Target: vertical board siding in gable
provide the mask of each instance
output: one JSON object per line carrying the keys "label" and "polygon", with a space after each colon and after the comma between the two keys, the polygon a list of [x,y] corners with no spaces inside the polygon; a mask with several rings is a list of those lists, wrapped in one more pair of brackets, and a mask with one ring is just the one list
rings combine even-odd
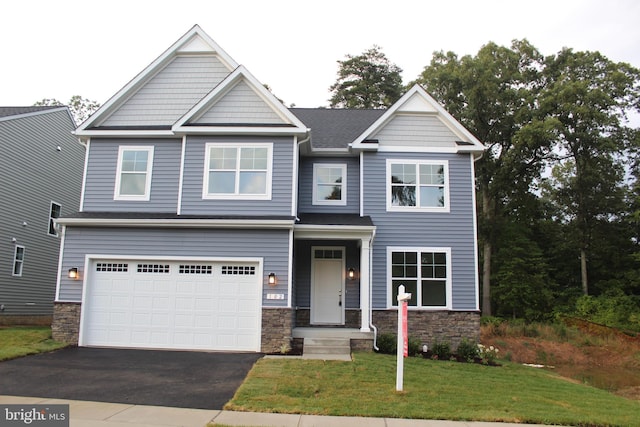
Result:
{"label": "vertical board siding in gable", "polygon": [[207,124],[285,124],[282,118],[276,114],[270,106],[259,96],[254,91],[245,81],[241,81],[227,93],[194,123]]}
{"label": "vertical board siding in gable", "polygon": [[455,147],[455,141],[459,138],[436,116],[397,115],[378,133],[372,138],[379,140],[381,146],[399,146],[422,147]]}
{"label": "vertical board siding in gable", "polygon": [[[452,309],[457,310],[473,310],[477,309],[473,200],[474,183],[471,167],[470,155],[466,154],[365,153],[364,192],[364,213],[371,216],[377,228],[373,251],[373,308],[384,309],[387,305],[387,246],[429,247],[450,247],[452,255],[452,288],[453,292]],[[386,162],[388,158],[409,159],[449,160],[450,213],[420,213],[386,212]]]}
{"label": "vertical board siding in gable", "polygon": [[[279,281],[275,287],[263,286],[263,306],[287,306],[288,295],[289,230],[237,230],[187,229],[113,228],[107,229],[67,227],[62,267],[63,272],[72,267],[80,267],[82,277],[90,277],[91,273],[85,271],[84,261],[87,254],[93,254],[136,257],[140,260],[150,257],[181,257],[199,259],[207,257],[226,258],[264,258],[263,273],[276,272]],[[59,300],[80,302],[82,298],[82,280],[72,280],[63,275],[61,279]],[[285,300],[266,300],[266,293],[285,294]],[[261,278],[263,285],[266,281],[266,276]]]}
{"label": "vertical board siding in gable", "polygon": [[[188,137],[186,147],[182,199],[182,214],[209,215],[283,215],[290,216],[292,209],[292,191],[293,157],[294,143],[292,137],[237,137],[233,136],[225,137],[217,136],[213,137]],[[234,200],[230,199],[216,200],[202,199],[205,161],[205,148],[207,142],[217,142],[226,144],[245,143],[273,143],[272,188],[272,195],[271,200]]]}
{"label": "vertical board siding in gable", "polygon": [[[177,213],[181,150],[181,140],[177,139],[134,139],[123,140],[107,139],[92,139],[88,159],[84,201],[84,212],[140,212]],[[130,201],[114,200],[114,194],[118,155],[118,150],[120,145],[141,146],[154,146],[154,154],[150,197],[150,201]]]}
{"label": "vertical board siding in gable", "polygon": [[[4,154],[0,157],[0,207],[0,234],[3,243],[0,247],[0,301],[5,307],[1,314],[5,316],[18,315],[51,315],[55,294],[60,238],[48,234],[51,201],[61,204],[61,215],[68,215],[78,211],[81,190],[85,148],[71,133],[75,126],[66,110],[34,114],[29,116],[0,121],[0,145]],[[12,276],[15,249],[16,245],[24,246],[25,250],[22,277]]]}
{"label": "vertical board siding in gable", "polygon": [[225,78],[230,72],[218,58],[212,55],[189,55],[187,56],[178,56],[148,82],[116,111],[101,124],[101,126],[143,126],[172,125]]}
{"label": "vertical board siding in gable", "polygon": [[[355,157],[327,158],[306,157],[300,160],[299,183],[298,211],[302,213],[359,213],[360,179],[359,158]],[[347,164],[347,205],[313,205],[313,168],[315,163],[324,164]]]}

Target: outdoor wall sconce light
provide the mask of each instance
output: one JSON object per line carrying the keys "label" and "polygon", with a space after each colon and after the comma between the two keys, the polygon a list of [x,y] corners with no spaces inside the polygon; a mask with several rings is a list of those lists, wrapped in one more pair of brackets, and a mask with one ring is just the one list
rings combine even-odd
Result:
{"label": "outdoor wall sconce light", "polygon": [[277,283],[277,279],[276,274],[272,272],[268,276],[268,284],[271,286],[275,286]]}
{"label": "outdoor wall sconce light", "polygon": [[349,268],[347,274],[348,279],[350,280],[354,280],[356,275],[355,270],[354,268]]}
{"label": "outdoor wall sconce light", "polygon": [[68,277],[71,279],[77,280],[79,277],[79,275],[78,268],[74,267],[68,270]]}

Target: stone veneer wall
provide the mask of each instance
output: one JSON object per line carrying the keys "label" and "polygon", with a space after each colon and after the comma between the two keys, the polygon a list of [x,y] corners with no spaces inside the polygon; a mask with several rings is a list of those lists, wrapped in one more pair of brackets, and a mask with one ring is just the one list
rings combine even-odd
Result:
{"label": "stone veneer wall", "polygon": [[81,306],[81,303],[66,303],[54,302],[53,318],[51,327],[52,331],[52,337],[54,340],[71,344],[77,345],[79,338],[79,330]]}
{"label": "stone veneer wall", "polygon": [[[468,339],[479,342],[480,336],[480,312],[446,311],[409,311],[408,316],[408,336],[419,338],[422,344],[432,345],[434,341],[450,343],[451,347],[454,351],[463,339]],[[378,329],[378,334],[388,333],[397,334],[397,310],[385,310],[383,311],[373,311],[373,323]]]}
{"label": "stone veneer wall", "polygon": [[262,313],[261,351],[264,353],[278,353],[284,350],[289,351],[292,347],[292,332],[294,320],[294,310],[290,308],[271,308],[263,307]]}

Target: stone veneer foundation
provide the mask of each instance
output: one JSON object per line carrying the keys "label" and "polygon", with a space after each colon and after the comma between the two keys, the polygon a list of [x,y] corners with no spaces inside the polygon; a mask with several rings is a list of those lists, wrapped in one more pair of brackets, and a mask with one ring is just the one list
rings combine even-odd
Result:
{"label": "stone veneer foundation", "polygon": [[71,303],[55,302],[54,304],[52,326],[52,337],[54,340],[75,345],[78,345],[81,305],[80,303]]}
{"label": "stone veneer foundation", "polygon": [[294,310],[290,308],[271,308],[263,307],[262,312],[261,352],[266,353],[276,353],[289,351],[292,347],[292,332],[294,320]]}
{"label": "stone veneer foundation", "polygon": [[[449,343],[454,351],[463,339],[468,339],[474,341],[479,341],[480,335],[480,312],[458,311],[408,311],[408,336],[418,338],[422,344],[432,345],[435,341]],[[385,310],[383,311],[373,311],[373,323],[378,329],[378,334],[388,333],[397,334],[397,310]]]}

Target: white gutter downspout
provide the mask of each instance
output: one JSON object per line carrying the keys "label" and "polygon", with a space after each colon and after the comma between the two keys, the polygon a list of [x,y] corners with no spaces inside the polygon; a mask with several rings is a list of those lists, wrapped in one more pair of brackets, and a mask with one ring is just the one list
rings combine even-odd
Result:
{"label": "white gutter downspout", "polygon": [[369,308],[370,312],[369,317],[369,326],[373,329],[374,333],[374,339],[373,346],[374,350],[378,351],[379,349],[377,346],[377,327],[373,323],[373,308],[372,293],[373,285],[372,287],[373,277],[372,273],[373,267],[373,242],[375,238],[375,230],[374,230],[371,238],[369,244],[370,249],[369,254],[369,278],[370,282],[369,289],[370,296],[369,297]]}

